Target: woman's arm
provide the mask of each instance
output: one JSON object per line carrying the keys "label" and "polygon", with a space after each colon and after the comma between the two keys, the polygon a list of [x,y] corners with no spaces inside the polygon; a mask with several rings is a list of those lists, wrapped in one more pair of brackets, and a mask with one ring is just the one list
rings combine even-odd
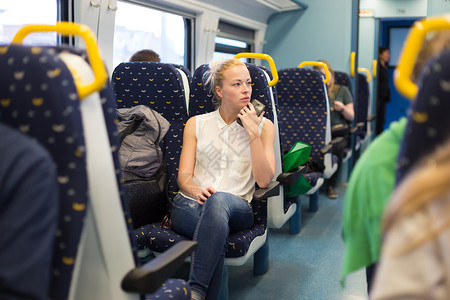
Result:
{"label": "woman's arm", "polygon": [[211,194],[217,192],[211,187],[203,189],[197,186],[193,180],[194,170],[196,159],[196,148],[197,144],[196,135],[196,121],[194,116],[187,121],[183,135],[183,145],[180,157],[179,169],[177,181],[182,192],[186,195],[196,199],[201,206]]}
{"label": "woman's arm", "polygon": [[334,103],[334,107],[336,111],[340,112],[344,118],[348,121],[353,121],[354,117],[354,112],[353,103],[350,103],[345,105],[341,102],[339,101],[335,101]]}
{"label": "woman's arm", "polygon": [[336,99],[340,99],[338,101],[334,101],[334,109],[339,112],[340,112],[343,117],[348,121],[353,121],[354,117],[354,113],[353,100],[351,93],[347,87],[343,86],[341,86],[336,97]]}
{"label": "woman's arm", "polygon": [[272,180],[274,175],[275,169],[274,141],[274,125],[270,120],[266,119],[263,125],[262,131],[259,137],[254,139],[250,141],[250,147],[252,162],[252,169],[253,175],[259,187],[264,188],[268,186]]}
{"label": "woman's arm", "polygon": [[260,135],[258,126],[262,120],[264,113],[257,117],[253,106],[250,102],[248,107],[244,107],[238,117],[242,120],[243,125],[246,130],[249,137],[252,166],[253,175],[258,185],[262,188],[267,187],[272,180],[275,171],[274,140],[274,124],[266,118]]}

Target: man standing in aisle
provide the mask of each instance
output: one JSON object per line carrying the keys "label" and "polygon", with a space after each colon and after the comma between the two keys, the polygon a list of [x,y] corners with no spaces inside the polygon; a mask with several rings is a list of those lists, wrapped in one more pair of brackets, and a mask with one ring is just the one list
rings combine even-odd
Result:
{"label": "man standing in aisle", "polygon": [[377,136],[383,132],[385,120],[386,103],[391,101],[389,86],[389,81],[388,64],[390,56],[389,49],[385,47],[380,47],[378,53],[378,62],[377,71],[378,75],[377,86],[377,97],[376,120],[376,134]]}

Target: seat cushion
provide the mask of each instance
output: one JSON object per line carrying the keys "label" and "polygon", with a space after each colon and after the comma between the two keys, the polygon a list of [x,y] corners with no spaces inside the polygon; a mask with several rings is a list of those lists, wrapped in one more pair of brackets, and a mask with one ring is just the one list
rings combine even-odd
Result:
{"label": "seat cushion", "polygon": [[[247,253],[251,243],[256,237],[264,235],[267,225],[267,200],[261,201],[252,201],[252,206],[254,214],[254,224],[250,229],[236,232],[230,234],[227,248],[225,256],[228,258],[234,258],[243,256]],[[170,229],[166,229],[162,228],[160,223],[154,223],[134,229],[134,235],[137,241],[139,251],[146,248],[156,252],[161,253],[165,251],[178,242],[184,240],[189,240],[189,238],[181,235]]]}
{"label": "seat cushion", "polygon": [[181,300],[186,299],[186,300],[190,299],[190,287],[185,280],[177,279],[168,279],[156,292],[150,295],[145,295],[145,300],[155,300],[174,299]]}

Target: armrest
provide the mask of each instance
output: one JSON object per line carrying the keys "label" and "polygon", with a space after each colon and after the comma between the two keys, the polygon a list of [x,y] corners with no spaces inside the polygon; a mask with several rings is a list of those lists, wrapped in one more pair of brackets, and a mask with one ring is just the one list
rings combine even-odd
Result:
{"label": "armrest", "polygon": [[376,115],[370,115],[367,117],[367,121],[371,121],[375,119],[376,117]]}
{"label": "armrest", "polygon": [[277,181],[272,181],[267,188],[261,188],[255,191],[253,195],[253,199],[254,201],[258,201],[269,198],[270,197],[279,195],[280,190],[279,187],[280,183]]}
{"label": "armrest", "polygon": [[191,241],[180,241],[156,258],[143,265],[132,270],[123,278],[121,286],[124,291],[141,294],[147,294],[156,292],[163,283],[180,267],[184,260],[197,246],[197,242]]}
{"label": "armrest", "polygon": [[277,180],[280,184],[285,185],[293,185],[299,179],[301,175],[305,172],[306,168],[305,166],[299,166],[298,168],[291,172],[284,172],[280,174],[277,178]]}
{"label": "armrest", "polygon": [[320,153],[321,151],[322,155],[325,155],[327,153],[331,152],[331,151],[333,148],[334,147],[340,143],[344,140],[344,137],[337,137],[333,139],[329,142],[329,143],[320,149]]}
{"label": "armrest", "polygon": [[331,151],[333,147],[334,146],[330,143],[328,143],[328,144],[321,148],[320,151],[322,155],[325,155],[327,153],[331,152]]}

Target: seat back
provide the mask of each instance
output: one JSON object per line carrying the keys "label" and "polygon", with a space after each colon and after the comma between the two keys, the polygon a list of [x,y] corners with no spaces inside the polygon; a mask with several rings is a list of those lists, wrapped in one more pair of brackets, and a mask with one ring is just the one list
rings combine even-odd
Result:
{"label": "seat back", "polygon": [[352,95],[353,97],[353,93],[350,76],[347,73],[339,71],[334,71],[335,77],[334,79],[336,84],[342,85],[347,87]]}
{"label": "seat back", "polygon": [[431,61],[424,69],[417,96],[412,106],[412,110],[408,117],[408,121],[400,149],[397,162],[396,179],[397,186],[411,170],[415,164],[425,156],[433,152],[447,141],[450,137],[450,118],[447,116],[450,108],[450,101],[448,101],[450,76],[450,52],[445,52],[439,57]]}
{"label": "seat back", "polygon": [[[90,209],[94,212],[88,215],[86,226],[84,243],[80,246],[84,248],[82,257],[83,262],[78,269],[79,278],[72,294],[74,299],[84,299],[88,298],[103,299],[139,299],[138,291],[124,292],[124,277],[129,282],[128,271],[142,272],[143,267],[139,270],[134,268],[140,264],[137,258],[137,245],[132,233],[133,225],[132,217],[120,183],[121,174],[118,151],[119,147],[117,124],[116,104],[111,84],[107,81],[103,89],[84,100],[81,106],[85,128],[101,128],[103,123],[102,135],[92,136],[91,129],[87,135],[87,145],[95,145],[95,152],[103,144],[103,152],[102,157],[110,157],[104,161],[99,157],[94,157],[93,153],[87,148],[93,159],[87,161],[90,168],[89,179],[92,186],[99,186],[102,192],[91,193],[93,201]],[[190,288],[184,280],[167,280],[158,290],[150,295],[145,295],[146,299],[190,299]],[[66,62],[76,69],[82,63],[68,60]],[[94,100],[96,104],[97,116],[92,114]],[[92,285],[101,286],[97,289],[90,289]],[[93,102],[88,106],[83,106],[88,101]],[[163,278],[169,274],[160,274]],[[102,143],[98,143],[100,139],[104,139]],[[83,57],[83,52],[77,54]],[[77,74],[83,74],[80,69]],[[109,171],[106,170],[109,164]],[[118,261],[117,257],[122,257]]]}
{"label": "seat back", "polygon": [[18,45],[9,45],[0,56],[0,64],[2,71],[0,75],[0,96],[1,102],[0,109],[2,121],[28,135],[34,138],[45,147],[52,156],[57,167],[60,203],[59,212],[59,223],[55,246],[52,269],[52,276],[49,292],[49,299],[67,299],[72,278],[74,264],[77,258],[78,246],[88,203],[88,194],[87,174],[85,166],[85,145],[77,91],[70,72],[62,60],[55,53],[55,49],[50,48],[30,47]]}
{"label": "seat back", "polygon": [[117,108],[124,108],[142,104],[146,105],[159,113],[170,123],[170,127],[161,145],[164,155],[164,159],[168,164],[169,186],[168,184],[169,199],[173,199],[179,189],[177,182],[177,178],[179,159],[181,152],[183,132],[185,124],[187,120],[187,112],[185,94],[181,76],[174,66],[168,64],[152,62],[129,62],[119,64],[115,69],[112,76],[112,80],[115,94],[117,101]]}
{"label": "seat back", "polygon": [[189,69],[187,68],[183,65],[176,64],[172,64],[177,70],[182,78],[183,88],[185,92],[186,108],[188,110],[190,90],[190,83],[192,80],[192,75]]}
{"label": "seat back", "polygon": [[209,69],[209,64],[204,64],[195,69],[192,79],[190,87],[189,110],[189,117],[209,112],[214,111],[215,108],[213,103],[214,95],[210,91],[210,87],[205,84],[205,74]]}
{"label": "seat back", "polygon": [[323,155],[320,150],[331,141],[330,111],[327,93],[327,89],[323,81],[323,77],[320,71],[314,69],[298,68],[279,69],[279,81],[277,85],[278,99],[280,113],[279,116],[279,121],[281,133],[281,140],[283,147],[290,149],[297,141],[302,141],[311,145],[310,159],[323,163],[325,167],[324,176],[328,179],[332,173],[333,165],[331,153]]}

